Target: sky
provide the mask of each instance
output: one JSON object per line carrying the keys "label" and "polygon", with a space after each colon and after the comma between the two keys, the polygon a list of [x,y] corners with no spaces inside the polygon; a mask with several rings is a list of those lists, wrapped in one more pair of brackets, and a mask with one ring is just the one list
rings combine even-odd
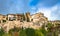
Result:
{"label": "sky", "polygon": [[40,13],[40,12],[45,14],[43,15],[45,16],[49,19],[47,20],[60,20],[60,0],[0,0],[0,14],[10,14],[23,13],[30,12],[31,14]]}

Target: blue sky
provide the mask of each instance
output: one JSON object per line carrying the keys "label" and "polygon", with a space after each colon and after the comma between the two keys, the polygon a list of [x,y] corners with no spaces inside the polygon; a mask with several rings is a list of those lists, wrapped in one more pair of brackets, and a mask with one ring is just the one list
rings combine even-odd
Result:
{"label": "blue sky", "polygon": [[31,12],[29,13],[34,14],[40,12],[44,13],[45,16],[48,17],[49,20],[60,20],[60,0],[0,0],[0,14],[7,14],[12,13],[10,14],[15,13],[13,14],[18,13],[22,13]]}

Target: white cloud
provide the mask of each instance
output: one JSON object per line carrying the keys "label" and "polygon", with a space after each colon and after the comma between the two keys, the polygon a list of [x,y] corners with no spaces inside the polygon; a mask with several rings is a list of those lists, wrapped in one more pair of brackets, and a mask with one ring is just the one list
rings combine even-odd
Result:
{"label": "white cloud", "polygon": [[56,20],[57,16],[56,18],[54,14],[54,16],[51,15],[53,12],[54,11],[58,9],[58,6],[56,5],[50,8],[48,8],[42,7],[44,8],[40,7],[42,8],[38,8],[37,12],[41,12],[44,13],[44,16],[48,17],[48,20]]}

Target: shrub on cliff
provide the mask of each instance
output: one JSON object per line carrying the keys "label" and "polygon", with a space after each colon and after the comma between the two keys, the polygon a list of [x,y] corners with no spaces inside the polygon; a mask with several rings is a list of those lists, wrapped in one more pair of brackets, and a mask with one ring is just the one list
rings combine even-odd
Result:
{"label": "shrub on cliff", "polygon": [[3,36],[5,32],[4,31],[2,27],[0,30],[0,36]]}

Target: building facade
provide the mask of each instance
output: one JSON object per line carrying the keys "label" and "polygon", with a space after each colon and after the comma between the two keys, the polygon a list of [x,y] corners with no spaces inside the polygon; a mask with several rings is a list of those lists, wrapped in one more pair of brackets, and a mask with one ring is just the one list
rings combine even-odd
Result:
{"label": "building facade", "polygon": [[[47,17],[45,17],[43,13],[38,13],[31,15],[29,14],[31,13],[27,13],[25,14],[13,14],[1,15],[0,13],[0,27],[3,27],[8,33],[9,29],[16,27],[20,28],[24,27],[22,28],[31,28],[38,29],[42,27],[42,25],[46,25],[48,22],[52,23],[57,23],[55,22],[60,23],[60,21],[49,21]],[[3,24],[2,25],[2,23],[3,23]]]}

